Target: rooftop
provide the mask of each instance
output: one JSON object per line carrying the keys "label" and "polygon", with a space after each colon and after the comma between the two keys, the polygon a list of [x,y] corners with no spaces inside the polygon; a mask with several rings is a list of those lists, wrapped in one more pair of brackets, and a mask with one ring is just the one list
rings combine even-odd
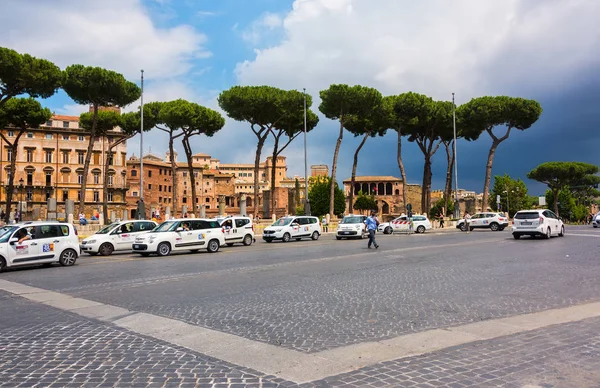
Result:
{"label": "rooftop", "polygon": [[[398,182],[402,182],[402,179],[397,177],[389,176],[356,176],[355,178],[355,182],[371,182],[375,183],[384,181],[388,182],[391,181]],[[343,183],[349,183],[351,182],[351,178],[349,178],[345,180],[344,179]]]}
{"label": "rooftop", "polygon": [[52,115],[51,120],[71,121],[75,121],[79,122],[79,116],[58,115],[57,115]]}

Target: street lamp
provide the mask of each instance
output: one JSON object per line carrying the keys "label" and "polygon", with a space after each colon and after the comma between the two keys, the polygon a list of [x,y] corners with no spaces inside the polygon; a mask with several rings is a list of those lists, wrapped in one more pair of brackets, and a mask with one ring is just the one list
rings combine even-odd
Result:
{"label": "street lamp", "polygon": [[24,182],[23,178],[20,178],[19,183],[20,193],[19,212],[19,218],[18,222],[19,222],[23,219],[22,212],[22,204],[23,196]]}
{"label": "street lamp", "polygon": [[307,115],[306,90],[304,87],[303,91],[304,97],[304,153],[305,175],[305,204],[304,215],[311,215],[310,203],[308,195],[308,185],[309,187],[308,179],[308,175],[307,152]]}

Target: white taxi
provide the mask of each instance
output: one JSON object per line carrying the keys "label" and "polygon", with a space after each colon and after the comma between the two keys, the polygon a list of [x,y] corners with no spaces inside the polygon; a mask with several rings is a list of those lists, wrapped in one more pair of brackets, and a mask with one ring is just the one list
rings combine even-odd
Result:
{"label": "white taxi", "polygon": [[228,246],[232,246],[236,243],[241,243],[246,246],[250,246],[255,241],[254,228],[251,218],[243,216],[230,216],[222,218],[216,218],[222,227],[225,235],[225,241]]}
{"label": "white taxi", "polygon": [[217,252],[221,246],[225,244],[224,234],[221,226],[217,220],[205,219],[175,219],[164,222],[149,232],[136,237],[132,245],[132,249],[134,253],[138,253],[144,256],[148,256],[152,253],[156,253],[160,256],[166,256],[173,252],[187,251],[196,252],[203,248],[212,253]]}
{"label": "white taxi", "polygon": [[8,267],[12,267],[39,264],[50,264],[58,261],[62,266],[73,266],[80,254],[79,242],[76,230],[72,224],[48,221],[42,222],[28,222],[0,227],[0,271]]}
{"label": "white taxi", "polygon": [[106,226],[98,231],[94,234],[84,239],[81,243],[81,251],[89,254],[93,256],[99,253],[102,255],[110,255],[115,251],[131,251],[135,237],[143,233],[147,233],[156,227],[157,223],[153,221],[141,220],[116,222]]}
{"label": "white taxi", "polygon": [[[476,228],[481,229],[489,229],[492,231],[503,231],[509,224],[509,220],[504,214],[495,212],[478,212],[473,215],[470,220],[469,225],[471,231]],[[462,231],[466,231],[467,225],[464,219],[460,219],[457,223],[456,227]]]}
{"label": "white taxi", "polygon": [[313,240],[318,240],[322,232],[318,218],[311,216],[292,216],[288,217],[282,217],[270,226],[264,229],[263,234],[263,240],[269,243],[275,240],[280,240],[284,242],[289,242],[292,238],[298,241],[304,238],[310,238]]}
{"label": "white taxi", "polygon": [[562,237],[565,233],[565,228],[561,219],[553,212],[547,209],[536,209],[532,210],[522,210],[516,213],[513,220],[512,233],[514,238],[517,239],[524,235],[528,235],[532,237],[538,236],[542,236],[547,239],[551,238],[551,236],[557,236]]}
{"label": "white taxi", "polygon": [[[407,215],[402,215],[389,222],[384,223],[380,223],[378,227],[378,231],[387,234],[391,234],[395,232],[402,232],[406,233],[411,231],[411,220]],[[412,231],[415,231],[417,233],[425,233],[425,231],[431,229],[432,225],[429,219],[424,215],[413,215],[412,220]]]}
{"label": "white taxi", "polygon": [[363,215],[346,215],[339,223],[337,228],[336,235],[336,239],[339,240],[343,238],[363,238],[368,237],[368,232],[366,228],[365,222],[367,217]]}

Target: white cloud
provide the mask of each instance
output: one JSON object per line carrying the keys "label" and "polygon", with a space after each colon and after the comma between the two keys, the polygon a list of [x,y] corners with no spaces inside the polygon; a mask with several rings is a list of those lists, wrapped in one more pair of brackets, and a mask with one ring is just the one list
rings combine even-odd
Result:
{"label": "white cloud", "polygon": [[332,83],[362,84],[377,87],[386,95],[411,90],[428,94],[440,99],[449,99],[453,91],[462,101],[478,94],[493,93],[498,90],[531,88],[542,89],[568,83],[566,75],[576,73],[577,69],[597,63],[600,56],[600,30],[594,16],[600,14],[600,2],[589,0],[532,2],[528,0],[462,0],[450,2],[443,0],[416,2],[408,0],[378,0],[375,4],[368,0],[296,0],[291,11],[283,18],[283,39],[280,44],[256,51],[256,58],[237,64],[236,73],[241,84],[266,84],[295,89],[306,87],[315,95]]}
{"label": "white cloud", "polygon": [[[252,44],[257,45],[267,36],[271,35],[276,30],[283,26],[283,20],[278,14],[266,12],[260,18],[251,23],[251,24],[246,30],[242,32],[242,39]],[[234,28],[237,28],[237,24]]]}
{"label": "white cloud", "polygon": [[212,55],[202,46],[206,43],[207,37],[186,24],[168,28],[160,28],[155,26],[139,0],[105,0],[100,2],[92,1],[62,0],[49,1],[35,0],[26,1],[8,0],[3,2],[3,11],[0,15],[0,23],[2,27],[0,34],[0,45],[51,60],[63,68],[74,63],[103,67],[123,73],[127,78],[139,78],[139,70],[144,68],[146,77],[150,79],[163,79],[185,74],[191,69],[194,60]]}

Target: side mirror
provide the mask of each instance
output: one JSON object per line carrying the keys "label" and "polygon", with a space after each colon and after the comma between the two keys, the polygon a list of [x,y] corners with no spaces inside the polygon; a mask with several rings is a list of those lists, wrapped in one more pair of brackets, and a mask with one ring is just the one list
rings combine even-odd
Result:
{"label": "side mirror", "polygon": [[176,230],[176,232],[180,232],[184,231],[183,227],[178,227]]}
{"label": "side mirror", "polygon": [[9,242],[10,245],[15,245],[18,241],[19,239],[15,237],[14,237],[10,239]]}

